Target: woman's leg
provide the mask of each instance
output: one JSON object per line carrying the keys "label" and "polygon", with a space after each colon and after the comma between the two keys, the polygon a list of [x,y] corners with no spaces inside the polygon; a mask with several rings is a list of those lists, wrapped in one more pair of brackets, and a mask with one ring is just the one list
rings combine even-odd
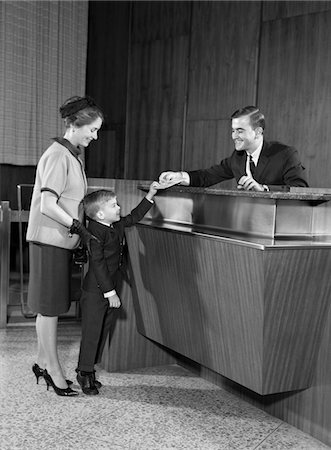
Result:
{"label": "woman's leg", "polygon": [[56,386],[62,389],[66,389],[68,386],[63,375],[58,356],[57,347],[57,330],[58,318],[57,316],[53,317],[45,316],[38,314],[36,320],[36,327],[38,342],[38,363],[40,362],[41,367],[47,369],[47,371],[52,378]]}
{"label": "woman's leg", "polygon": [[46,357],[40,338],[40,332],[41,334],[40,327],[40,314],[38,314],[36,318],[36,322],[35,324],[36,328],[37,340],[37,346],[38,344],[37,351],[37,357],[36,361],[40,368],[44,369],[46,364]]}

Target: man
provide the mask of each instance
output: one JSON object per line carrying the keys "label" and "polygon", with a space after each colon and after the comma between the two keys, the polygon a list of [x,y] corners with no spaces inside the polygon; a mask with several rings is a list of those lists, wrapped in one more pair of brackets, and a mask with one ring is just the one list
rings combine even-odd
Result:
{"label": "man", "polygon": [[231,156],[222,160],[219,164],[206,169],[184,172],[173,172],[169,171],[161,173],[159,179],[160,183],[179,183],[186,186],[207,187],[223,181],[235,178],[239,189],[258,191],[288,191],[290,186],[307,187],[308,184],[304,173],[305,169],[301,164],[298,153],[295,149],[278,142],[265,142],[263,135],[265,124],[265,117],[256,106],[247,106],[232,113],[232,138],[234,142],[235,149]]}

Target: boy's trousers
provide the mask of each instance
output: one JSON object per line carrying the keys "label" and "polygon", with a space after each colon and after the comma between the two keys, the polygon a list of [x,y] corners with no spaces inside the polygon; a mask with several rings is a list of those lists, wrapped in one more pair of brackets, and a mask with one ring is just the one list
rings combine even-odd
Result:
{"label": "boy's trousers", "polygon": [[79,357],[77,370],[89,372],[94,371],[94,365],[101,362],[102,353],[105,345],[106,340],[112,325],[113,308],[109,307],[108,299],[104,298],[101,292],[98,293],[83,291],[80,301],[81,305],[81,318],[82,334]]}

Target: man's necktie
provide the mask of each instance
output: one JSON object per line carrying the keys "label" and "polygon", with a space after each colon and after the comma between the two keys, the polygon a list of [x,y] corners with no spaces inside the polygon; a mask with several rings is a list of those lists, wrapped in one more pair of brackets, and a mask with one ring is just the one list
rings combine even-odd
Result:
{"label": "man's necktie", "polygon": [[254,176],[255,168],[256,168],[255,164],[251,155],[250,154],[249,159],[250,170],[251,172],[253,178]]}

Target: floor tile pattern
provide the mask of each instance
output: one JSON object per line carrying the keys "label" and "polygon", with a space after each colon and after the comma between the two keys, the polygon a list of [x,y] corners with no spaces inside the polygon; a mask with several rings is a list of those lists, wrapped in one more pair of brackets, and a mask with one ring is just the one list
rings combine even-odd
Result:
{"label": "floor tile pattern", "polygon": [[[58,397],[51,388],[48,392],[42,379],[38,386],[31,370],[36,350],[35,329],[31,326],[14,326],[0,331],[0,450],[24,449],[75,450],[115,450],[120,449],[137,450],[196,449],[200,450],[261,449],[279,449],[310,450],[330,448],[310,436],[271,416],[218,387],[175,365],[149,368],[122,373],[110,373],[100,369],[96,375],[104,385],[97,396],[87,396],[81,393],[75,398]],[[78,389],[74,370],[77,362],[80,334],[80,324],[60,323],[59,328],[59,352],[67,378],[74,380],[74,388]]]}

